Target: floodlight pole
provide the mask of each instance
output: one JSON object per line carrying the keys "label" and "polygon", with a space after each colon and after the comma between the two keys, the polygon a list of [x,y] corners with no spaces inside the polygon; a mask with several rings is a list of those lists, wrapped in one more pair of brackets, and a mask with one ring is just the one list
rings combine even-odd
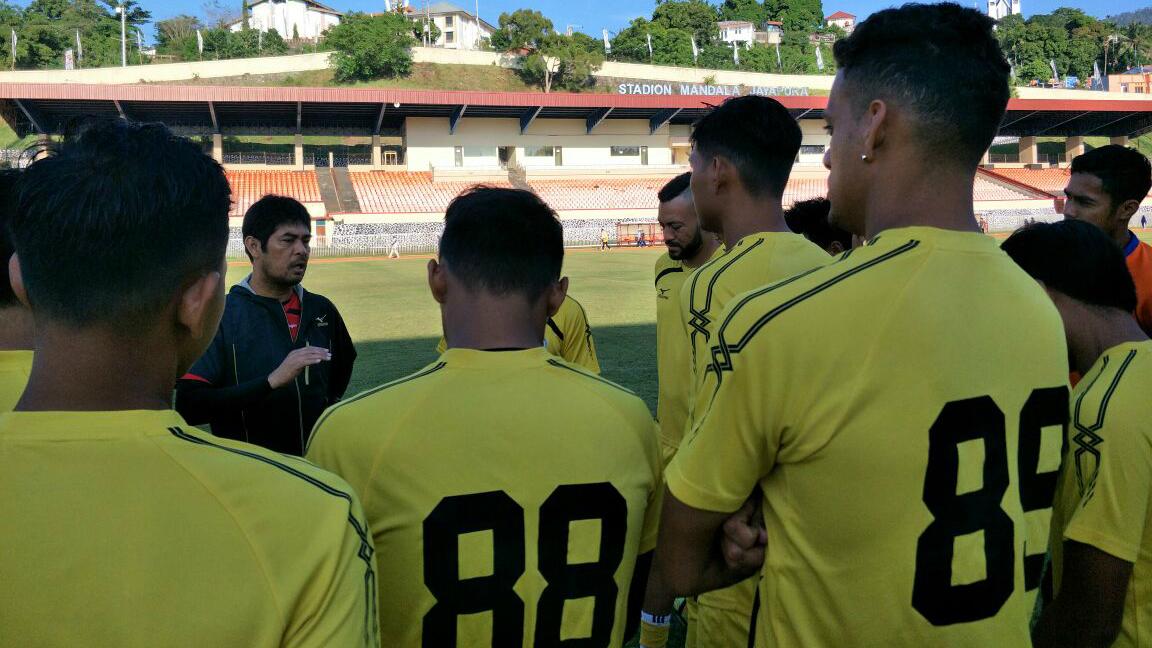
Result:
{"label": "floodlight pole", "polygon": [[125,6],[122,1],[121,4],[116,8],[121,17],[121,43],[122,67],[126,67],[126,11]]}

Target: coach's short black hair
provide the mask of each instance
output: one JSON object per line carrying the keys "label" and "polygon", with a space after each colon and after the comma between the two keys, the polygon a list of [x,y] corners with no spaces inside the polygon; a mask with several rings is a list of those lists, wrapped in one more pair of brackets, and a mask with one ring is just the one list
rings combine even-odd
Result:
{"label": "coach's short black hair", "polygon": [[[258,240],[262,250],[267,250],[267,242],[276,229],[286,224],[300,224],[311,230],[311,217],[304,205],[291,197],[269,194],[252,204],[246,212],[242,223],[242,237],[252,236]],[[252,258],[245,247],[246,254]]]}
{"label": "coach's short black hair", "polygon": [[1082,221],[1069,219],[1053,223],[1035,223],[1019,229],[1002,244],[1002,249],[1030,275],[1051,289],[1088,304],[1114,308],[1129,312],[1135,311],[1137,301],[1135,287],[1121,250],[1108,235],[1092,224]]}
{"label": "coach's short black hair", "polygon": [[20,169],[2,169],[0,173],[0,308],[18,305],[19,302],[11,286],[9,271],[9,260],[15,251],[9,232],[9,226],[16,208],[18,197],[18,184],[21,174]]}
{"label": "coach's short black hair", "polygon": [[777,101],[767,97],[751,95],[729,99],[712,110],[695,124],[691,139],[696,151],[709,159],[720,155],[734,164],[746,189],[754,196],[782,196],[802,141],[801,129],[787,109]]}
{"label": "coach's short black hair", "polygon": [[663,186],[658,193],[658,199],[661,204],[669,202],[679,197],[690,190],[691,171],[676,176]]}
{"label": "coach's short black hair", "polygon": [[993,33],[994,21],[978,11],[952,3],[910,4],[877,12],[859,24],[850,36],[835,42],[834,53],[844,83],[851,86],[857,112],[863,112],[872,100],[882,99],[914,114],[919,141],[936,150],[941,158],[952,158],[968,167],[976,168],[998,130],[1009,98],[1009,66]]}
{"label": "coach's short black hair", "polygon": [[1101,180],[1104,192],[1111,197],[1113,210],[1127,200],[1143,201],[1152,187],[1152,166],[1144,155],[1133,149],[1117,145],[1106,145],[1087,152],[1074,158],[1071,165],[1070,173],[1081,173],[1093,175]]}
{"label": "coach's short black hair", "polygon": [[821,197],[795,203],[784,215],[788,227],[794,232],[803,236],[823,249],[828,249],[832,242],[840,242],[842,247],[847,250],[852,248],[852,235],[830,223],[828,217],[831,205],[830,201],[826,198]]}
{"label": "coach's short black hair", "polygon": [[504,295],[519,292],[535,302],[560,277],[564,253],[562,228],[555,212],[535,194],[524,190],[486,187],[471,188],[454,199],[446,211],[445,226],[439,247],[440,260],[449,271],[471,291]]}
{"label": "coach's short black hair", "polygon": [[21,178],[18,204],[10,227],[28,297],[37,315],[78,327],[116,321],[126,328],[144,323],[167,305],[186,280],[221,268],[228,236],[229,187],[222,167],[189,140],[177,137],[161,124],[140,124],[117,120],[88,122],[66,135],[62,144],[27,169]]}

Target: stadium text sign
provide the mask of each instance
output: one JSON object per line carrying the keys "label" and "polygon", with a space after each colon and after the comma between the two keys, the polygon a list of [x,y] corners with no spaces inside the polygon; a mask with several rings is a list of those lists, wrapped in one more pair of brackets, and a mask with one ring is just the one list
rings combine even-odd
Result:
{"label": "stadium text sign", "polygon": [[753,86],[705,84],[636,83],[619,83],[617,93],[627,95],[681,95],[704,96],[742,96],[746,94],[750,95],[771,96],[809,96],[809,89],[805,87]]}

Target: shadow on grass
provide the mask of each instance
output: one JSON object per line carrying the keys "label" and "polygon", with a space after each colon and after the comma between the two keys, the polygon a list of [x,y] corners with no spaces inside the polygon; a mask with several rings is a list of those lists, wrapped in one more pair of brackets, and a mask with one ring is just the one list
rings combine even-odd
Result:
{"label": "shadow on grass", "polygon": [[[655,323],[635,325],[595,327],[593,332],[603,376],[635,392],[655,411],[657,391]],[[364,340],[356,343],[357,359],[347,397],[360,392],[414,373],[436,360],[437,337],[420,337],[389,340]]]}

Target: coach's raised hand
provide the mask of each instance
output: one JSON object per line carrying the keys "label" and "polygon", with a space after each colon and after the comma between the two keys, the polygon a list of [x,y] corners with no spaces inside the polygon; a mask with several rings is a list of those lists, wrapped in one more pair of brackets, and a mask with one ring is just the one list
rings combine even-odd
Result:
{"label": "coach's raised hand", "polygon": [[326,348],[310,346],[298,349],[289,353],[279,367],[268,376],[268,383],[274,389],[289,385],[306,367],[332,360],[332,354]]}

